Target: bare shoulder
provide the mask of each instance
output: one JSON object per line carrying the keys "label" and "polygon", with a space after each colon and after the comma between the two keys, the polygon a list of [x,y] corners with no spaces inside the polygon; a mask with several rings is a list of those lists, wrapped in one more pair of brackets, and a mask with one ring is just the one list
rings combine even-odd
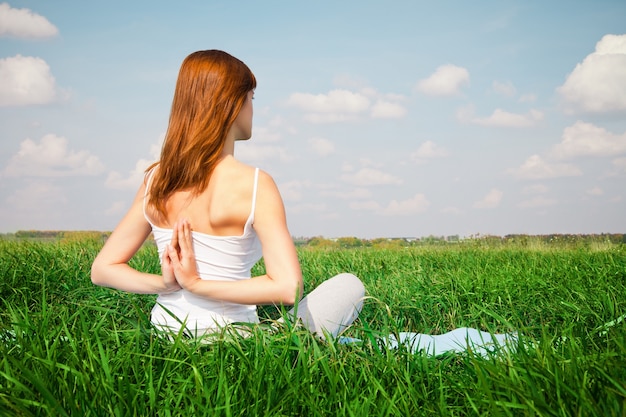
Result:
{"label": "bare shoulder", "polygon": [[255,168],[232,158],[228,158],[218,165],[213,175],[217,175],[224,176],[231,185],[241,184],[242,185],[250,181],[254,174]]}
{"label": "bare shoulder", "polygon": [[258,180],[260,185],[267,186],[272,188],[276,188],[277,187],[275,182],[273,178],[270,174],[265,171],[261,169],[259,169],[259,175]]}
{"label": "bare shoulder", "polygon": [[258,192],[257,198],[265,198],[278,199],[282,201],[278,187],[274,179],[270,174],[263,170],[259,169],[258,184]]}
{"label": "bare shoulder", "polygon": [[276,222],[280,223],[284,222],[285,214],[284,204],[278,187],[272,176],[263,170],[259,170],[256,200],[256,208],[257,224],[264,223],[269,223],[273,224]]}
{"label": "bare shoulder", "polygon": [[[234,158],[227,161],[224,165],[224,175],[228,177],[230,186],[233,187],[240,187],[244,189],[250,189],[250,182],[253,180],[257,167],[251,166],[236,160]],[[274,180],[270,174],[259,168],[258,181],[258,190],[264,193],[272,193],[278,190]]]}

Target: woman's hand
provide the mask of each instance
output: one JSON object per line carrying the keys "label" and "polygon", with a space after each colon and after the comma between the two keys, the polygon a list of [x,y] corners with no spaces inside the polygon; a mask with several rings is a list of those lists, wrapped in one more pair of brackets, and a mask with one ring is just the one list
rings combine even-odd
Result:
{"label": "woman's hand", "polygon": [[187,220],[181,220],[174,225],[171,243],[167,247],[164,254],[164,261],[166,257],[168,266],[171,265],[171,269],[178,285],[188,291],[193,292],[193,288],[197,283],[202,281],[197,272],[196,262],[191,233],[191,226]]}
{"label": "woman's hand", "polygon": [[169,250],[168,252],[167,247],[162,256],[161,266],[163,282],[165,286],[165,290],[161,293],[169,293],[177,291],[182,288],[176,279],[172,262],[169,255]]}

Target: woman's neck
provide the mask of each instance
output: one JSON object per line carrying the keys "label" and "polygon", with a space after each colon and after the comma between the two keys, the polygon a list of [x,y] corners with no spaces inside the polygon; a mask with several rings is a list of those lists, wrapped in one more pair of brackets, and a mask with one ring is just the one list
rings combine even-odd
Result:
{"label": "woman's neck", "polygon": [[235,141],[231,138],[227,138],[224,144],[224,146],[222,150],[222,156],[228,156],[226,155],[234,156],[234,143]]}

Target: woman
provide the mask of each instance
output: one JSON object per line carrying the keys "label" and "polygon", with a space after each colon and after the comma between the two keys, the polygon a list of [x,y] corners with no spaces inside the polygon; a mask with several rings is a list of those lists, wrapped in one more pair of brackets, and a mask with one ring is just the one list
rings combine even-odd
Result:
{"label": "woman", "polygon": [[[279,191],[270,175],[234,159],[234,142],[251,138],[255,77],[244,63],[223,51],[209,50],[192,53],[183,61],[177,81],[168,128],[159,161],[150,167],[130,209],[113,232],[93,263],[91,277],[94,284],[132,292],[159,294],[150,319],[159,327],[179,332],[183,326],[194,335],[212,333],[232,323],[258,323],[257,304],[298,305],[293,311],[310,330],[322,337],[327,333],[336,336],[355,320],[362,306],[363,284],[354,275],[342,274],[327,280],[302,301],[303,283],[296,251],[287,227],[284,207]],[[154,236],[162,266],[162,275],[143,273],[132,268],[127,264],[151,232]],[[251,277],[251,268],[263,256],[266,271],[264,275]]]}

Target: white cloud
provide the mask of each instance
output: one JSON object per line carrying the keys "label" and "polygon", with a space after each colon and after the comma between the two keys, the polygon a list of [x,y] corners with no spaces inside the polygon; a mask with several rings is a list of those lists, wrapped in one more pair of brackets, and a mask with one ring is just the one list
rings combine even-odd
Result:
{"label": "white cloud", "polygon": [[383,165],[380,161],[365,157],[361,157],[360,159],[359,157],[359,163],[360,163],[362,167],[370,167],[379,168],[383,167]]}
{"label": "white cloud", "polygon": [[375,211],[380,210],[381,206],[377,202],[372,200],[367,200],[369,201],[354,201],[349,204],[349,206],[351,210],[360,211]]}
{"label": "white cloud", "polygon": [[279,188],[282,196],[285,200],[294,201],[300,201],[303,199],[303,195],[302,190],[312,188],[313,186],[311,182],[307,181],[292,180],[288,182],[280,184]]}
{"label": "white cloud", "polygon": [[288,206],[287,209],[288,213],[303,212],[309,211],[324,212],[328,213],[328,207],[326,203],[320,202],[318,198],[312,199],[316,202],[312,202],[311,196],[318,191],[320,195],[325,196],[341,197],[342,193],[327,190],[337,188],[337,184],[322,184],[316,183],[306,180],[292,180],[287,182],[282,182],[278,184],[282,198]]}
{"label": "white cloud", "polygon": [[460,209],[460,208],[452,206],[449,206],[444,208],[440,211],[443,213],[453,215],[459,215],[463,214],[463,210]]}
{"label": "white cloud", "polygon": [[285,124],[286,123],[284,118],[279,115],[275,116],[268,122],[268,124],[269,126],[273,128],[283,127]]}
{"label": "white cloud", "polygon": [[18,189],[11,195],[7,197],[6,201],[12,210],[18,211],[21,214],[28,214],[41,215],[41,213],[47,213],[51,210],[58,211],[59,207],[66,205],[68,201],[61,188],[46,181],[30,181],[23,187]]}
{"label": "white cloud", "polygon": [[358,113],[366,110],[369,106],[369,99],[363,95],[345,90],[333,90],[326,94],[320,94],[316,95],[305,93],[295,93],[290,96],[288,103],[309,112],[324,113],[333,113],[337,112]]}
{"label": "white cloud", "polygon": [[159,160],[162,146],[165,136],[163,133],[155,144],[154,142],[150,147],[150,159],[139,159],[136,163],[134,169],[129,172],[128,177],[125,177],[117,171],[111,171],[105,181],[105,185],[107,188],[118,189],[135,189],[139,187],[145,176],[145,171],[151,164]]}
{"label": "white cloud", "polygon": [[162,147],[165,137],[165,133],[162,133],[160,137],[157,142],[152,144],[150,147],[150,154],[151,158],[153,161],[157,161],[160,159],[160,155]]}
{"label": "white cloud", "polygon": [[481,200],[474,203],[473,208],[494,208],[499,206],[503,196],[503,192],[499,190],[494,188]]}
{"label": "white cloud", "polygon": [[614,175],[618,175],[624,173],[626,173],[626,157],[622,157],[624,158],[617,158],[612,161],[612,168],[610,172],[609,171],[609,175],[613,176]]}
{"label": "white cloud", "polygon": [[420,145],[418,149],[410,155],[410,159],[415,162],[421,162],[426,159],[431,159],[436,158],[445,157],[449,154],[445,148],[440,147],[431,141],[426,141]]}
{"label": "white cloud", "polygon": [[43,59],[35,57],[26,57],[19,55],[15,55],[17,56],[0,59],[0,106],[20,106],[38,104],[44,104],[54,101],[56,94],[55,80],[51,73],[48,65]]}
{"label": "white cloud", "polygon": [[423,194],[416,194],[415,196],[409,199],[401,201],[393,200],[381,211],[381,214],[387,216],[406,215],[417,214],[426,211],[430,205],[430,203]]}
{"label": "white cloud", "polygon": [[277,159],[282,162],[290,162],[294,159],[287,151],[285,147],[273,145],[263,145],[247,142],[240,142],[236,145],[235,154],[237,158],[247,162],[257,162]]}
{"label": "white cloud", "polygon": [[503,95],[509,97],[513,97],[516,93],[516,89],[514,85],[509,81],[505,82],[493,81],[492,86],[493,91],[497,93],[498,94]]}
{"label": "white cloud", "polygon": [[360,116],[368,114],[374,119],[396,119],[404,117],[408,110],[400,103],[406,97],[395,94],[381,94],[372,88],[361,88],[358,93],[343,89],[336,89],[324,94],[294,93],[287,99],[287,104],[305,111],[304,119],[312,123],[330,123],[355,120]]}
{"label": "white cloud", "polygon": [[436,96],[449,96],[459,94],[461,88],[469,83],[469,72],[464,68],[449,64],[438,67],[434,73],[429,77],[418,82],[416,89],[424,94]]}
{"label": "white cloud", "polygon": [[11,8],[8,3],[0,3],[0,36],[9,36],[21,38],[46,38],[58,35],[58,29],[44,17],[35,13],[28,9],[21,9]]}
{"label": "white cloud", "polygon": [[27,230],[59,230],[65,228],[57,222],[66,218],[74,203],[66,194],[64,188],[56,181],[37,178],[20,181],[20,185],[14,192],[3,195],[0,204],[0,217],[6,231]]}
{"label": "white cloud", "polygon": [[561,159],[573,158],[583,156],[616,156],[620,154],[626,153],[626,133],[620,135],[616,135],[603,128],[597,127],[589,123],[578,121],[575,124],[564,129],[561,142],[553,147],[551,154],[555,157]]}
{"label": "white cloud", "polygon": [[524,94],[519,98],[519,102],[525,103],[528,102],[534,102],[537,100],[537,96],[536,95],[531,93],[526,93],[528,94]]}
{"label": "white cloud", "polygon": [[317,138],[312,138],[308,140],[309,145],[309,149],[319,156],[327,156],[333,153],[335,150],[334,144],[330,140],[323,138],[315,137]]}
{"label": "white cloud", "polygon": [[378,100],[372,107],[371,112],[371,116],[374,118],[395,119],[404,117],[407,112],[406,108],[400,104],[388,101]]}
{"label": "white cloud", "polygon": [[98,175],[104,170],[104,166],[97,157],[84,150],[76,151],[68,149],[68,140],[63,137],[59,137],[53,134],[46,134],[38,144],[30,139],[26,139],[21,143],[19,151],[9,161],[2,175],[13,177],[21,176],[28,177],[60,177],[90,175]]}
{"label": "white cloud", "polygon": [[528,186],[527,186],[523,188],[522,193],[525,194],[543,194],[548,192],[549,188],[546,186],[542,184],[536,184]]}
{"label": "white cloud", "polygon": [[341,167],[341,171],[344,172],[353,172],[355,168],[354,167],[352,164],[348,162],[344,162]]}
{"label": "white cloud", "polygon": [[304,115],[304,120],[314,124],[327,124],[344,122],[349,121],[353,121],[357,119],[356,115],[352,114],[342,113],[308,113]]}
{"label": "white cloud", "polygon": [[117,201],[112,203],[110,207],[103,211],[106,216],[113,216],[117,217],[125,212],[129,204],[125,201]]}
{"label": "white cloud", "polygon": [[398,185],[403,183],[402,179],[376,169],[368,168],[363,168],[354,173],[345,174],[341,176],[341,179],[346,182],[358,186],[385,185]]}
{"label": "white cloud", "polygon": [[539,111],[532,109],[526,114],[517,114],[508,112],[501,109],[495,109],[492,115],[486,118],[472,118],[468,121],[472,123],[484,126],[493,127],[509,127],[518,128],[535,126],[534,125],[543,119],[543,113]]}
{"label": "white cloud", "polygon": [[556,199],[542,196],[535,196],[531,198],[523,201],[518,204],[518,207],[526,209],[544,207],[556,205],[558,201]]}
{"label": "white cloud", "polygon": [[359,114],[367,111],[370,105],[370,100],[364,95],[346,90],[339,89],[331,91],[327,94],[292,93],[287,102],[290,105],[305,111],[305,118],[311,122],[316,123],[325,123],[343,121],[353,119]]}
{"label": "white cloud", "polygon": [[326,204],[322,203],[302,203],[304,204],[290,205],[288,208],[288,212],[291,213],[314,212],[324,212],[328,209]]}
{"label": "white cloud", "polygon": [[604,194],[604,190],[601,188],[597,186],[590,189],[586,190],[586,193],[589,195],[596,196],[600,196]]}
{"label": "white cloud", "polygon": [[578,111],[594,113],[617,112],[626,112],[626,35],[614,35],[610,34],[604,36],[596,45],[595,51],[586,57],[582,62],[577,64],[573,71],[568,76],[564,84],[557,88],[557,92],[563,97],[567,111]]}
{"label": "white cloud", "polygon": [[365,188],[355,188],[354,190],[346,192],[338,193],[337,192],[337,196],[338,198],[347,199],[364,199],[371,198],[372,194],[371,191]]}
{"label": "white cloud", "polygon": [[341,74],[333,77],[333,84],[339,87],[351,89],[364,89],[367,84],[367,80],[362,78],[356,77],[352,75],[346,74]]}
{"label": "white cloud", "polygon": [[399,201],[394,199],[390,201],[386,207],[382,207],[378,202],[372,200],[351,202],[349,206],[351,210],[370,211],[383,216],[403,216],[421,213],[429,209],[430,203],[423,194],[416,194],[415,196],[406,200]]}
{"label": "white cloud", "polygon": [[346,200],[364,200],[372,198],[372,193],[368,188],[357,187],[350,191],[342,190],[321,190],[320,195],[324,196],[328,196],[334,198]]}
{"label": "white cloud", "polygon": [[518,168],[509,170],[508,173],[520,179],[543,179],[563,177],[579,176],[583,174],[578,168],[570,164],[558,163],[551,163],[544,160],[538,155],[532,155]]}
{"label": "white cloud", "polygon": [[253,127],[253,135],[251,140],[255,142],[266,143],[276,142],[281,139],[281,135],[277,132],[275,128],[271,129],[266,127]]}
{"label": "white cloud", "polygon": [[134,169],[130,171],[128,176],[126,177],[116,171],[111,171],[105,181],[105,187],[113,189],[137,189],[141,184],[145,176],[145,170],[155,161],[151,161],[144,159],[140,159],[136,164]]}

